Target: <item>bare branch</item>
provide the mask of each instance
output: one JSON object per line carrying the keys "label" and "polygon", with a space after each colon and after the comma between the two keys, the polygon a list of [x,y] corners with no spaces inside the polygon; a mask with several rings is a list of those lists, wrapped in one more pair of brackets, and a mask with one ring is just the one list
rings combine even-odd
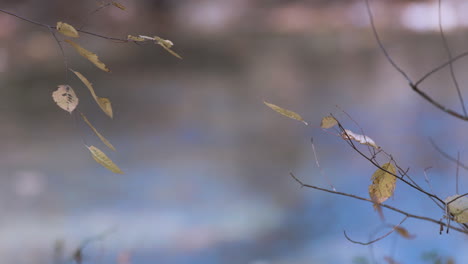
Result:
{"label": "bare branch", "polygon": [[[301,187],[305,187],[314,189],[343,196],[350,197],[359,200],[365,201],[374,204],[375,202],[370,199],[365,198],[355,195],[342,192],[335,191],[318,187],[313,185],[305,184],[301,181],[292,173],[290,173],[290,175],[295,181],[299,183]],[[394,207],[385,204],[381,204],[379,205],[383,207],[406,216],[409,218],[419,219],[420,220],[434,223],[438,225],[447,226],[447,224],[442,221],[423,216],[415,215]],[[456,227],[451,227],[452,229],[457,231],[461,233],[468,234],[468,230]]]}
{"label": "bare branch", "polygon": [[451,156],[440,148],[430,136],[429,140],[431,144],[436,150],[438,152],[444,157],[453,162],[458,164],[458,166],[464,168],[462,169],[468,170],[468,165],[465,164],[459,161],[458,160]]}
{"label": "bare branch", "polygon": [[451,61],[452,59],[452,54],[449,47],[447,39],[446,39],[442,24],[442,0],[438,0],[438,12],[439,26],[439,30],[444,47],[447,53],[448,58],[450,62],[449,65],[450,72],[451,76],[451,78],[455,87],[461,104],[464,115],[465,116],[467,116],[467,112],[465,106],[465,105],[456,76],[454,71],[453,64]]}
{"label": "bare branch", "polygon": [[383,235],[375,239],[368,242],[361,242],[353,240],[346,234],[346,231],[343,231],[346,238],[348,240],[353,243],[358,244],[365,245],[369,245],[379,241],[383,239],[393,233],[396,229],[398,227],[407,219],[408,219],[408,216],[405,216],[401,222],[397,225],[393,226],[393,227],[390,231]]}

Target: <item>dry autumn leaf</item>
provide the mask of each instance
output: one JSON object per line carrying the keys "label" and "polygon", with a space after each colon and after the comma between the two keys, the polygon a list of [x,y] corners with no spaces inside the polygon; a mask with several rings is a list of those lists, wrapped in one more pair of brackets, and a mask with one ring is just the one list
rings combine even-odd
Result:
{"label": "dry autumn leaf", "polygon": [[83,119],[86,123],[93,131],[105,145],[111,149],[111,150],[116,151],[115,147],[103,136],[101,135],[89,121],[86,116],[82,113],[80,113]]}
{"label": "dry autumn leaf", "polygon": [[358,134],[355,133],[347,129],[345,129],[345,130],[342,134],[342,138],[344,139],[353,140],[358,142],[361,144],[371,146],[377,149],[381,148],[369,137],[364,135]]}
{"label": "dry autumn leaf", "polygon": [[285,109],[273,104],[264,101],[265,106],[266,105],[275,111],[285,116],[302,122],[306,125],[308,125],[308,123],[298,114],[292,111]]}
{"label": "dry autumn leaf", "polygon": [[468,223],[468,198],[467,196],[459,197],[462,195],[454,195],[446,198],[444,201],[447,204],[449,212],[453,215],[454,220],[459,223]]}
{"label": "dry autumn leaf", "polygon": [[172,50],[171,51],[171,47],[175,44],[172,43],[172,41],[163,39],[157,36],[154,37],[155,42],[161,46],[167,51],[174,56],[180,59],[182,59],[182,57],[178,54]]}
{"label": "dry autumn leaf", "polygon": [[69,24],[62,22],[57,22],[56,28],[58,32],[64,35],[69,37],[78,38],[79,36],[79,34],[75,28]]}
{"label": "dry autumn leaf", "polygon": [[415,235],[410,234],[406,229],[400,226],[396,226],[395,229],[395,230],[398,234],[404,238],[408,239],[412,239],[415,238]]}
{"label": "dry autumn leaf", "polygon": [[59,85],[57,90],[52,93],[52,97],[54,101],[58,106],[71,114],[73,110],[78,106],[79,100],[74,91],[69,85]]}
{"label": "dry autumn leaf", "polygon": [[85,76],[78,72],[70,69],[86,86],[89,90],[92,96],[97,103],[106,115],[107,115],[111,118],[113,118],[113,113],[111,103],[109,99],[108,98],[104,98],[97,96],[91,83]]}
{"label": "dry autumn leaf", "polygon": [[395,166],[390,163],[385,163],[382,167],[382,169],[377,169],[372,176],[372,183],[369,187],[369,194],[371,198],[375,203],[380,204],[387,200],[387,199],[393,195],[396,184],[396,178],[394,175],[396,172]]}
{"label": "dry autumn leaf", "polygon": [[138,37],[130,35],[128,35],[127,38],[128,40],[140,42],[147,40],[141,37]]}
{"label": "dry autumn leaf", "polygon": [[87,147],[91,153],[94,160],[109,170],[115,173],[120,174],[124,174],[117,165],[113,163],[111,159],[104,153],[99,149],[93,146],[88,147],[87,145]]}
{"label": "dry autumn leaf", "polygon": [[126,7],[125,6],[121,4],[116,2],[112,2],[112,5],[124,11],[126,10]]}
{"label": "dry autumn leaf", "polygon": [[67,39],[65,41],[74,47],[80,55],[84,57],[90,61],[97,67],[102,70],[107,72],[111,72],[110,71],[106,66],[105,64],[100,61],[97,55],[83,48],[79,45],[76,43],[72,41]]}
{"label": "dry autumn leaf", "polygon": [[338,123],[336,119],[332,116],[325,116],[327,117],[323,117],[321,121],[321,128],[326,129],[331,128],[337,125]]}

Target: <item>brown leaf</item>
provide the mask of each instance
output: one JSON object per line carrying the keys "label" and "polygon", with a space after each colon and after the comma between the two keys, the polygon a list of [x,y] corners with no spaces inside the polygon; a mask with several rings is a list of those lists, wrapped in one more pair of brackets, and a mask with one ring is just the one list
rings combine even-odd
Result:
{"label": "brown leaf", "polygon": [[82,82],[86,85],[95,101],[99,105],[103,112],[111,118],[113,118],[113,113],[111,103],[109,99],[108,98],[104,98],[97,96],[92,85],[85,76],[78,72],[70,69]]}
{"label": "brown leaf", "polygon": [[372,200],[379,204],[383,202],[393,195],[396,183],[396,177],[391,174],[396,174],[396,168],[390,163],[385,163],[382,167],[382,169],[377,169],[372,176],[372,183],[369,187],[369,194]]}
{"label": "brown leaf", "polygon": [[65,41],[74,47],[80,55],[84,57],[90,61],[97,67],[102,70],[107,72],[111,72],[110,71],[106,66],[105,64],[100,61],[97,55],[81,47],[81,46],[74,42],[70,40],[66,39]]}
{"label": "brown leaf", "polygon": [[104,153],[99,149],[93,146],[89,146],[91,147],[87,147],[91,153],[94,160],[109,170],[115,173],[120,174],[124,174],[116,164],[114,164],[112,160]]}
{"label": "brown leaf", "polygon": [[321,121],[321,128],[326,129],[331,128],[337,125],[338,123],[336,119],[332,116],[325,116],[327,117],[323,117]]}
{"label": "brown leaf", "polygon": [[57,90],[52,93],[52,97],[54,101],[58,106],[71,114],[73,110],[78,106],[79,100],[72,88],[68,85],[59,85]]}
{"label": "brown leaf", "polygon": [[171,47],[174,45],[170,40],[166,40],[161,38],[157,36],[154,37],[155,42],[161,46],[167,51],[174,56],[180,59],[182,59],[182,57],[178,54],[172,50],[171,51]]}
{"label": "brown leaf", "polygon": [[74,27],[69,24],[62,22],[57,22],[56,27],[57,31],[62,34],[69,37],[77,38],[79,37],[79,33],[78,32]]}
{"label": "brown leaf", "polygon": [[80,113],[83,119],[87,124],[99,138],[105,145],[111,149],[111,150],[116,151],[116,150],[112,144],[103,136],[101,135],[89,121],[86,116],[82,113]]}
{"label": "brown leaf", "polygon": [[401,236],[407,239],[412,239],[416,237],[416,236],[411,234],[404,228],[400,226],[396,226],[395,229],[396,232]]}
{"label": "brown leaf", "polygon": [[124,11],[126,10],[126,7],[121,4],[116,2],[112,2],[112,6],[113,5],[118,8]]}
{"label": "brown leaf", "polygon": [[138,37],[130,35],[128,35],[127,38],[129,40],[140,42],[146,41],[147,40],[141,37]]}
{"label": "brown leaf", "polygon": [[275,111],[285,116],[302,122],[306,125],[308,125],[308,123],[298,114],[292,111],[285,109],[273,104],[264,101],[265,106],[266,105]]}

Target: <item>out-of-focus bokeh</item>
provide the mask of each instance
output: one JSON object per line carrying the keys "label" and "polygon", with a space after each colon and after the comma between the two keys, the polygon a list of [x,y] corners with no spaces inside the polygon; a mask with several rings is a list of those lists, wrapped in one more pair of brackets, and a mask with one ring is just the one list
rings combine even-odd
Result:
{"label": "out-of-focus bokeh", "polygon": [[[435,194],[444,197],[455,194],[456,165],[441,156],[428,141],[430,137],[448,153],[466,160],[466,124],[437,110],[410,89],[405,79],[390,66],[376,44],[363,1],[269,1],[263,0],[121,1],[127,11],[110,6],[90,16],[101,1],[53,1],[3,0],[0,8],[42,23],[53,25],[62,21],[102,35],[124,38],[128,35],[157,35],[175,42],[173,49],[185,58],[180,61],[156,45],[123,44],[83,34],[77,42],[97,54],[113,73],[102,72],[63,43],[67,66],[84,74],[93,84],[99,96],[111,98],[115,119],[108,119],[96,105],[85,86],[70,72],[64,71],[64,59],[56,42],[48,30],[0,12],[0,263],[60,263],[89,240],[82,252],[84,263],[227,263],[265,264],[288,263],[370,263],[374,259],[381,263],[387,255],[402,263],[431,263],[431,256],[451,257],[458,263],[468,263],[467,238],[455,232],[439,235],[439,226],[409,218],[404,225],[416,238],[408,241],[394,234],[370,247],[350,243],[343,235],[343,229],[355,240],[366,241],[387,230],[369,203],[301,187],[288,174],[293,172],[306,183],[328,188],[329,180],[337,190],[368,197],[367,190],[374,167],[352,150],[336,135],[322,131],[319,126],[321,117],[332,113],[350,128],[360,131],[343,110],[404,167],[408,167],[415,180],[426,188],[425,171]],[[371,1],[378,31],[392,58],[415,80],[448,59],[439,33],[437,1],[380,1]],[[452,54],[467,51],[468,3],[463,0],[443,1],[442,19]],[[114,153],[107,150],[80,119],[58,108],[52,100],[51,93],[60,84],[72,85],[80,98],[79,108],[118,150]],[[388,203],[413,213],[441,219],[444,213],[426,197],[399,183],[394,196]],[[422,89],[441,102],[457,110],[461,107],[448,70],[444,69],[422,83]],[[99,146],[126,172],[116,176],[94,162],[84,144]],[[312,124],[308,127],[279,115],[264,105],[264,100],[298,112]],[[467,59],[453,64],[464,95],[468,96]],[[460,168],[460,193],[466,193],[468,172]],[[386,223],[397,224],[403,216],[385,210]],[[316,165],[310,139],[314,141],[320,169]]]}

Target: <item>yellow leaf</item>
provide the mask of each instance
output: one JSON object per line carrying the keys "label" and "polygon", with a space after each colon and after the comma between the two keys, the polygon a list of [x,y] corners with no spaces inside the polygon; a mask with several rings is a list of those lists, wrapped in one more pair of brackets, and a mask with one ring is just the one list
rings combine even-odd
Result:
{"label": "yellow leaf", "polygon": [[174,56],[180,59],[182,59],[182,57],[178,54],[172,50],[170,48],[174,45],[170,40],[166,40],[161,38],[157,36],[154,37],[155,42],[161,46],[167,51]]}
{"label": "yellow leaf", "polygon": [[337,120],[332,116],[325,116],[327,117],[323,117],[321,123],[321,128],[327,129],[333,127],[338,124]]}
{"label": "yellow leaf", "polygon": [[285,109],[273,104],[264,101],[265,106],[266,105],[275,111],[285,116],[302,122],[306,125],[308,125],[308,123],[304,121],[304,119],[298,114],[292,111]]}
{"label": "yellow leaf", "polygon": [[70,69],[87,87],[89,90],[92,96],[97,103],[103,111],[106,114],[111,118],[113,118],[113,114],[110,100],[108,98],[104,98],[97,96],[92,85],[85,76],[78,72],[71,69]]}
{"label": "yellow leaf", "polygon": [[86,58],[90,61],[97,67],[104,71],[109,72],[111,71],[106,67],[106,65],[100,61],[97,55],[81,47],[81,46],[74,42],[70,40],[66,39],[65,41],[74,47],[80,55]]}
{"label": "yellow leaf", "polygon": [[395,231],[401,236],[407,239],[411,239],[415,238],[415,235],[410,234],[405,228],[398,226],[396,228],[395,226]]}
{"label": "yellow leaf", "polygon": [[111,118],[113,118],[113,113],[111,103],[109,99],[108,98],[98,97],[97,96],[97,100],[99,105],[104,112]]}
{"label": "yellow leaf", "polygon": [[118,8],[124,11],[126,10],[126,7],[121,4],[116,2],[112,2],[112,6],[113,5]]}
{"label": "yellow leaf", "polygon": [[372,200],[376,203],[380,204],[387,200],[387,199],[393,195],[396,183],[396,177],[392,175],[396,173],[395,167],[390,163],[385,163],[382,167],[382,169],[377,169],[372,176],[372,183],[369,187],[369,194]]}
{"label": "yellow leaf", "polygon": [[101,135],[89,121],[86,116],[82,113],[80,113],[83,119],[87,124],[99,138],[105,145],[111,149],[111,150],[116,151],[116,150],[112,144],[103,136]]}
{"label": "yellow leaf", "polygon": [[78,106],[79,100],[74,91],[69,85],[59,85],[57,90],[52,93],[52,97],[54,101],[58,106],[71,114],[73,110]]}
{"label": "yellow leaf", "polygon": [[117,165],[113,163],[111,159],[107,157],[107,155],[97,148],[93,146],[89,146],[91,147],[87,147],[91,153],[94,160],[109,170],[115,173],[120,174],[124,174]]}
{"label": "yellow leaf", "polygon": [[77,31],[74,27],[69,24],[62,22],[57,22],[56,28],[58,32],[64,35],[69,37],[78,38],[79,36],[78,32]]}
{"label": "yellow leaf", "polygon": [[128,35],[127,38],[129,40],[140,42],[145,41],[145,39],[141,37],[131,36],[133,35]]}

